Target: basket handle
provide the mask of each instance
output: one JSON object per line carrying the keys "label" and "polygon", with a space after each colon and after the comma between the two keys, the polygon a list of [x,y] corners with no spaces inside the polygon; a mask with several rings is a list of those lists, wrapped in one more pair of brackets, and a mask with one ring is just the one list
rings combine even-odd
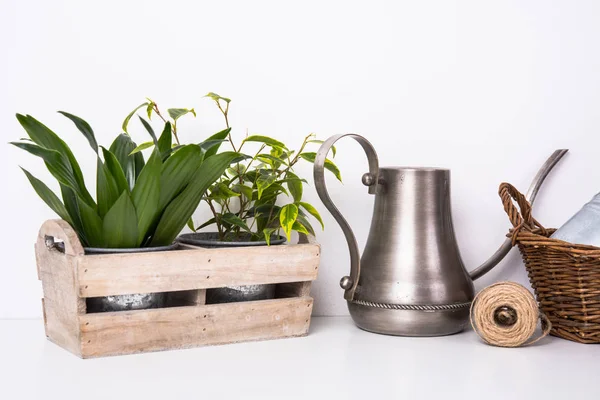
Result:
{"label": "basket handle", "polygon": [[[505,210],[513,227],[513,246],[515,242],[516,235],[521,229],[525,229],[531,231],[535,229],[539,229],[541,234],[546,235],[547,233],[546,229],[532,216],[532,206],[523,194],[517,190],[514,186],[508,183],[502,183],[499,188],[499,195],[502,201]],[[518,208],[515,205],[513,201],[517,202]]]}

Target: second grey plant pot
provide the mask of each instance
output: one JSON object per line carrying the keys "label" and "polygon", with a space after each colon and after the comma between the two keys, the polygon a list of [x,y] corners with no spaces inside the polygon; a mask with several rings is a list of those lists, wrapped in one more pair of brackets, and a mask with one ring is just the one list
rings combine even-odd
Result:
{"label": "second grey plant pot", "polygon": [[[131,294],[89,298],[86,301],[87,313],[109,312],[146,309],[159,308],[165,307],[167,298],[167,293],[143,293],[139,294]],[[103,254],[130,253],[151,252],[173,250],[177,248],[178,243],[167,246],[119,249],[117,248],[84,248],[86,254]]]}
{"label": "second grey plant pot", "polygon": [[[275,284],[257,284],[259,285],[231,286],[221,288],[207,289],[206,294],[206,304],[215,304],[250,301],[273,299],[275,292]],[[198,233],[189,233],[180,235],[177,239],[178,242],[191,245],[208,248],[226,248],[237,247],[260,246],[267,246],[266,241],[220,241],[218,233],[208,232],[200,232]],[[280,245],[286,241],[285,237],[279,236],[273,236],[270,241],[270,245]]]}

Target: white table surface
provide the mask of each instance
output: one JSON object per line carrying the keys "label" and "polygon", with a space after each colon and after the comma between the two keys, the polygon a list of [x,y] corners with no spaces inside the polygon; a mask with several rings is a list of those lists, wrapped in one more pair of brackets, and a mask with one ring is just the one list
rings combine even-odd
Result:
{"label": "white table surface", "polygon": [[349,317],[322,317],[313,319],[309,337],[85,360],[81,360],[46,340],[41,320],[0,320],[0,399],[76,399],[81,400],[104,399],[162,399],[167,400],[190,399],[397,399],[548,399],[575,400],[600,399],[600,345],[580,345],[557,338],[548,338],[529,348],[507,349],[484,345],[472,331],[452,336],[435,338],[410,338],[376,335],[356,329]]}

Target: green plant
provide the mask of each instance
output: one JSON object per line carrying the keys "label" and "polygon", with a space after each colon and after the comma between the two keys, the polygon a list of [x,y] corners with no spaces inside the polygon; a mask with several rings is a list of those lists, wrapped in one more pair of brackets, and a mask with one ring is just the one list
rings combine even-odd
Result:
{"label": "green plant", "polygon": [[[85,184],[84,177],[76,158],[67,144],[56,134],[32,116],[17,114],[17,119],[30,137],[12,144],[44,160],[48,170],[59,183],[62,200],[44,183],[23,169],[34,189],[46,204],[75,229],[84,246],[114,248],[157,246],[171,244],[196,209],[204,193],[239,155],[232,151],[215,155],[218,144],[203,143],[199,144],[179,145],[175,132],[175,125],[166,120],[162,132],[158,138],[149,123],[140,117],[141,121],[152,138],[153,151],[148,160],[144,160],[139,148],[127,133],[119,134],[108,149],[98,145],[94,132],[88,123],[77,116],[64,112],[59,112],[71,120],[88,141],[97,158],[96,185],[96,200],[91,196]],[[128,122],[135,111],[126,118],[124,127],[126,133]],[[174,136],[177,144],[171,144]]]}
{"label": "green plant", "polygon": [[[197,227],[189,225],[193,231],[215,224],[219,235],[219,240],[234,241],[249,237],[252,241],[265,240],[270,243],[271,235],[283,229],[289,241],[292,230],[307,234],[314,234],[314,230],[308,218],[312,216],[323,226],[323,221],[316,208],[303,200],[303,184],[308,182],[295,174],[293,168],[301,159],[313,163],[317,153],[305,151],[308,145],[323,142],[316,139],[314,133],[306,136],[297,151],[289,149],[284,143],[269,137],[258,135],[246,136],[237,147],[231,135],[228,114],[231,100],[211,92],[207,96],[214,100],[225,119],[226,129],[211,137],[211,140],[227,141],[235,152],[240,154],[240,159],[233,165],[213,184],[209,188],[203,199],[210,207],[213,217]],[[341,181],[340,171],[329,158],[324,166]],[[249,154],[243,153],[247,145],[258,144],[258,150]],[[286,198],[285,204],[277,204],[278,200],[282,200]],[[331,150],[335,157],[335,148]]]}

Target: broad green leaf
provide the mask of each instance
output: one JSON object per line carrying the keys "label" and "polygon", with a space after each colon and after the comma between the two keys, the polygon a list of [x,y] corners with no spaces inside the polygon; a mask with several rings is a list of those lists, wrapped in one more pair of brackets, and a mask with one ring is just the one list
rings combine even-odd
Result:
{"label": "broad green leaf", "polygon": [[61,195],[66,209],[71,219],[71,224],[72,226],[78,234],[81,241],[84,246],[90,246],[84,232],[82,220],[78,204],[78,197],[74,190],[67,186],[60,184]]}
{"label": "broad green leaf", "polygon": [[195,231],[197,231],[205,227],[213,224],[216,223],[216,219],[213,217],[196,228]]}
{"label": "broad green leaf", "polygon": [[220,146],[223,142],[227,142],[227,140],[223,139],[216,139],[214,140],[205,140],[204,142],[200,143],[201,148],[206,152],[207,152],[216,146]]}
{"label": "broad green leaf", "polygon": [[301,201],[303,193],[303,188],[302,181],[292,172],[288,171],[286,175],[286,179],[287,177],[292,178],[286,182],[287,187],[293,198],[295,203]]}
{"label": "broad green leaf", "polygon": [[142,154],[138,152],[133,155],[130,155],[135,148],[138,147],[128,134],[120,134],[115,139],[108,150],[113,154],[119,162],[129,185],[129,189],[132,190],[137,177],[143,168],[144,164],[144,160]]}
{"label": "broad green leaf", "polygon": [[203,97],[208,97],[218,102],[220,100],[222,100],[226,102],[226,103],[230,103],[228,102],[232,101],[228,98],[223,97],[215,93],[211,92],[208,93],[208,94]]}
{"label": "broad green leaf", "polygon": [[151,137],[156,146],[157,143],[157,138],[155,133],[152,127],[146,120],[139,116],[138,117],[144,127]]}
{"label": "broad green leaf", "polygon": [[189,113],[193,114],[195,118],[197,116],[195,111],[192,107],[192,109],[178,108],[171,108],[167,110],[171,118],[175,121],[181,117]]}
{"label": "broad green leaf", "polygon": [[232,179],[239,175],[240,173],[244,173],[246,169],[246,167],[242,164],[236,164],[236,165],[232,167],[227,169],[227,173]]}
{"label": "broad green leaf", "polygon": [[249,170],[244,173],[244,181],[255,183],[258,176],[258,174],[256,170]]}
{"label": "broad green leaf", "polygon": [[131,200],[137,216],[137,228],[138,236],[136,246],[141,245],[148,232],[148,230],[159,216],[160,211],[163,211],[159,207],[162,164],[160,153],[156,147],[138,178],[131,194]]}
{"label": "broad green leaf", "polygon": [[315,232],[314,229],[308,220],[303,214],[304,213],[299,212],[297,219],[296,223],[297,222],[303,225],[308,231],[311,235],[315,236]]}
{"label": "broad green leaf", "polygon": [[58,111],[58,112],[71,120],[82,134],[83,134],[88,141],[93,150],[98,154],[98,144],[96,140],[95,135],[90,125],[84,120],[72,114],[62,111]]}
{"label": "broad green leaf", "polygon": [[305,227],[297,220],[293,222],[292,229],[293,230],[301,233],[308,234],[306,235],[310,234],[306,227]]}
{"label": "broad green leaf", "polygon": [[277,166],[281,164],[283,164],[287,166],[289,164],[284,160],[283,160],[270,154],[260,154],[256,156],[257,159],[263,162]]}
{"label": "broad green leaf", "polygon": [[65,157],[66,157],[71,167],[78,186],[77,192],[81,194],[85,202],[92,207],[96,207],[94,201],[86,188],[82,172],[78,163],[70,148],[62,139],[46,126],[31,116],[27,115],[17,114],[17,118],[19,122],[26,131],[31,140],[40,146],[48,149],[57,151]]}
{"label": "broad green leaf", "polygon": [[270,241],[272,234],[278,229],[272,228],[266,228],[262,230],[264,237],[267,244],[268,245],[270,246]]}
{"label": "broad green leaf", "polygon": [[304,202],[299,202],[298,204],[303,208],[316,219],[318,220],[321,225],[323,230],[324,230],[324,224],[322,219],[319,213],[315,207],[308,203]]}
{"label": "broad green leaf", "polygon": [[286,196],[290,196],[290,193],[280,184],[275,182],[263,191],[262,195],[260,199],[258,197],[258,193],[257,191],[253,193],[253,197],[252,199],[256,201],[260,200],[265,201],[270,201],[276,199],[283,192]]}
{"label": "broad green leaf", "polygon": [[272,147],[270,150],[270,154],[274,157],[275,157],[279,159],[283,158],[281,156],[285,153],[282,148],[276,147]]}
{"label": "broad green leaf", "polygon": [[134,150],[129,153],[129,155],[134,155],[134,154],[149,148],[153,147],[155,144],[154,142],[150,141],[146,142],[144,142],[137,146]]}
{"label": "broad green leaf", "polygon": [[141,153],[134,154],[135,176],[136,180],[139,176],[145,165],[145,161],[143,157],[142,153]]}
{"label": "broad green leaf", "polygon": [[[335,146],[331,146],[330,150],[332,153],[332,157],[335,158],[336,154],[337,151]],[[306,143],[313,143],[322,144],[325,142],[321,140],[310,140]]]}
{"label": "broad green leaf", "polygon": [[276,178],[276,175],[272,173],[268,173],[266,174],[262,174],[257,178],[255,183],[257,188],[258,194],[258,199],[260,199],[265,189],[266,189],[275,182]]}
{"label": "broad green leaf", "polygon": [[284,149],[286,149],[286,148],[285,144],[275,139],[266,136],[258,135],[252,135],[245,138],[243,142],[260,142],[272,147],[276,147]]}
{"label": "broad green leaf", "polygon": [[100,147],[102,148],[105,164],[116,183],[119,195],[124,191],[129,191],[128,183],[122,168],[116,156],[107,149],[101,146]]}
{"label": "broad green leaf", "polygon": [[255,216],[267,216],[268,218],[269,214],[272,217],[278,215],[279,211],[280,211],[281,207],[271,203],[267,204],[265,204],[259,205],[255,207]]}
{"label": "broad green leaf", "polygon": [[160,181],[160,198],[158,208],[162,210],[178,195],[181,193],[192,179],[202,163],[202,153],[200,147],[192,144],[193,145],[186,145],[181,148],[164,162],[162,169]]}
{"label": "broad green leaf", "polygon": [[45,148],[32,143],[10,142],[15,146],[43,159],[49,171],[60,183],[70,187],[78,193],[82,198],[83,195],[77,182],[70,164],[67,159],[67,158],[57,151]]}
{"label": "broad green leaf", "polygon": [[250,230],[245,222],[238,216],[232,213],[226,213],[221,216],[221,220],[228,223],[229,224],[240,227],[246,231],[250,231]]}
{"label": "broad green leaf", "polygon": [[98,155],[97,160],[97,187],[96,194],[97,192],[98,214],[102,219],[108,211],[118,199],[120,195],[117,185],[108,168],[102,161]]}
{"label": "broad green leaf", "polygon": [[[287,178],[287,177],[284,179],[278,180],[275,182],[280,184],[284,183],[288,183],[294,181],[299,181],[308,184],[308,182],[306,179],[300,178],[296,176],[295,178]],[[289,171],[288,174],[289,176]]]}
{"label": "broad green leaf", "polygon": [[297,151],[294,150],[289,151],[283,152],[279,158],[287,160],[289,160],[292,155]]}
{"label": "broad green leaf", "polygon": [[163,244],[170,244],[181,231],[197,207],[203,195],[211,184],[212,184],[222,175],[225,170],[238,155],[238,153],[232,152],[226,152],[212,156],[203,162],[186,188],[168,205],[159,222],[152,240],[151,245],[155,246]]}
{"label": "broad green leaf", "polygon": [[[205,158],[208,158],[214,155],[218,152],[221,143],[210,143],[213,141],[218,140],[225,141],[229,134],[232,128],[228,128],[214,134],[205,140],[204,142],[200,143],[200,145],[205,151]],[[203,146],[205,143],[209,143],[207,145]]]}
{"label": "broad green leaf", "polygon": [[251,187],[241,184],[236,184],[231,187],[234,192],[243,194],[246,199],[252,199],[253,190]]}
{"label": "broad green leaf", "polygon": [[228,198],[240,196],[240,193],[236,192],[232,190],[226,185],[223,183],[218,183],[217,188],[218,192],[224,195]]}
{"label": "broad green leaf", "polygon": [[293,228],[294,222],[296,221],[298,214],[298,207],[294,204],[289,204],[282,207],[280,213],[279,217],[281,226],[286,234],[288,242],[291,240],[291,232]]}
{"label": "broad green leaf", "polygon": [[35,191],[42,200],[61,218],[66,221],[70,224],[73,225],[70,217],[64,205],[55,193],[43,182],[35,177],[29,172],[23,168],[21,168],[26,175],[28,179]]}
{"label": "broad green leaf", "polygon": [[128,192],[123,192],[121,195],[105,216],[102,225],[102,231],[106,248],[134,248],[139,246],[138,222],[136,216],[136,211]]}
{"label": "broad green leaf", "polygon": [[149,120],[151,120],[152,116],[152,112],[154,111],[154,107],[155,103],[151,101],[149,101],[146,107],[146,112]]}
{"label": "broad green leaf", "polygon": [[[153,104],[148,102],[144,102],[138,106],[126,116],[125,120],[123,121],[122,128],[124,133],[128,134],[128,130],[127,130],[129,122],[133,115],[140,109],[147,106],[149,107],[153,106]],[[150,116],[150,111],[149,114]]]}
{"label": "broad green leaf", "polygon": [[237,153],[239,154],[237,158],[232,161],[232,163],[237,163],[253,158],[250,156],[245,154]]}
{"label": "broad green leaf", "polygon": [[187,225],[190,230],[194,232],[196,232],[196,227],[195,229],[193,219],[194,218],[190,217],[187,222]]}
{"label": "broad green leaf", "polygon": [[[326,159],[324,164],[324,168],[332,172],[339,181],[342,182],[341,173],[337,166],[330,160]],[[299,156],[304,159],[312,163],[314,163],[316,158],[316,153],[312,152],[304,152],[306,153],[301,153]]]}
{"label": "broad green leaf", "polygon": [[103,224],[102,220],[98,215],[95,209],[92,208],[84,202],[81,198],[77,197],[77,205],[81,219],[82,228],[86,238],[88,246],[93,247],[105,247],[106,243],[104,239],[102,224]]}
{"label": "broad green leaf", "polygon": [[168,121],[165,125],[161,135],[158,140],[157,145],[163,159],[169,155],[172,150],[172,129],[171,125]]}

